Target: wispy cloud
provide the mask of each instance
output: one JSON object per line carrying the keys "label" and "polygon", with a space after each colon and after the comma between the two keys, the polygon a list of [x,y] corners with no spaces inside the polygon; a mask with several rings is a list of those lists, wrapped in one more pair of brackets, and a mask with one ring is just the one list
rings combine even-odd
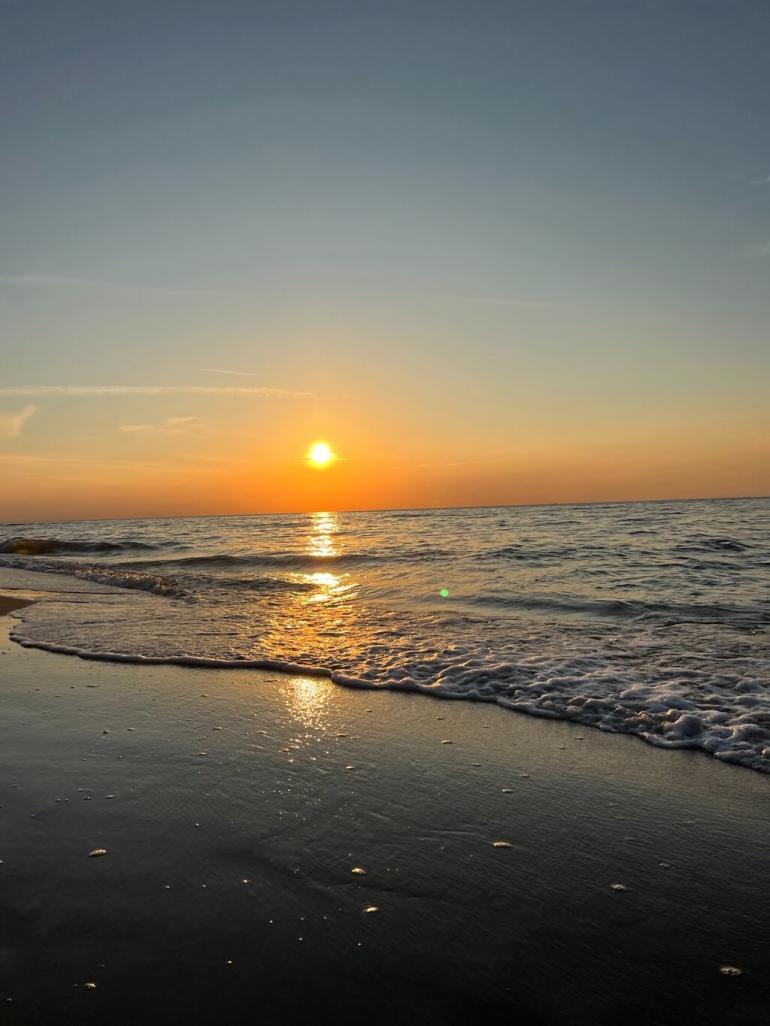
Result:
{"label": "wispy cloud", "polygon": [[[54,480],[59,481],[93,483],[103,485],[106,479],[116,475],[125,482],[127,475],[135,475],[144,482],[149,475],[156,476],[161,484],[171,477],[187,480],[191,474],[207,477],[231,473],[232,465],[225,458],[218,466],[216,460],[202,461],[192,453],[170,463],[166,460],[144,460],[111,458],[107,460],[96,460],[89,458],[70,457],[54,453],[38,454],[0,452],[0,474],[8,478],[29,478],[39,482],[43,476],[47,482]],[[253,460],[243,463],[253,467]]]}
{"label": "wispy cloud", "polygon": [[231,370],[215,368],[203,368],[204,372],[229,375],[234,376],[254,377],[256,375],[251,372],[246,372],[235,370]]}
{"label": "wispy cloud", "polygon": [[231,294],[217,289],[197,288],[176,288],[151,285],[133,282],[122,282],[50,273],[25,272],[23,273],[0,274],[0,286],[27,288],[44,288],[63,289],[80,291],[85,290],[119,293],[166,296],[183,296]]}
{"label": "wispy cloud", "polygon": [[19,436],[25,423],[36,412],[37,406],[30,404],[17,412],[5,413],[0,413],[0,438],[14,438]]}
{"label": "wispy cloud", "polygon": [[0,396],[48,397],[53,396],[78,397],[105,396],[177,396],[181,395],[196,396],[240,396],[264,399],[303,399],[315,396],[312,392],[261,386],[205,386],[183,385],[146,385],[140,386],[118,385],[22,385],[0,387]]}
{"label": "wispy cloud", "polygon": [[198,418],[194,416],[177,416],[175,417],[166,417],[158,423],[142,424],[126,424],[119,427],[120,432],[135,434],[153,433],[158,434],[179,436],[192,434],[198,422]]}
{"label": "wispy cloud", "polygon": [[757,179],[752,179],[751,184],[755,186],[770,185],[770,175],[765,176],[765,177]]}
{"label": "wispy cloud", "polygon": [[[37,483],[44,479],[48,484],[52,481],[102,485],[112,475],[117,475],[124,481],[131,475],[145,482],[149,476],[157,476],[158,482],[166,482],[170,476],[180,476],[181,469],[167,461],[137,460],[98,460],[68,457],[60,454],[48,454],[8,453],[0,452],[0,469],[5,479],[22,479]],[[207,468],[192,465],[186,472],[205,473]]]}

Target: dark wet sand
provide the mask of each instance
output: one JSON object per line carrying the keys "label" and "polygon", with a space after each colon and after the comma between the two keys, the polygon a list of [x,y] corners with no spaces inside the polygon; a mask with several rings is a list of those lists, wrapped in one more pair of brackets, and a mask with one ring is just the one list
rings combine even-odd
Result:
{"label": "dark wet sand", "polygon": [[[756,1024],[766,1022],[770,995],[770,922],[765,895],[770,874],[770,778],[692,753],[652,750],[635,739],[517,715],[491,706],[433,701],[423,696],[349,691],[326,682],[262,673],[106,664],[44,653],[0,644],[0,748],[3,766],[0,803],[0,1022],[11,1024],[305,1023],[330,1013],[338,1024],[383,1023],[650,1024]],[[745,969],[739,978],[720,975],[723,963]]]}
{"label": "dark wet sand", "polygon": [[16,609],[18,609],[30,604],[29,600],[10,596],[0,595],[0,616],[6,615]]}

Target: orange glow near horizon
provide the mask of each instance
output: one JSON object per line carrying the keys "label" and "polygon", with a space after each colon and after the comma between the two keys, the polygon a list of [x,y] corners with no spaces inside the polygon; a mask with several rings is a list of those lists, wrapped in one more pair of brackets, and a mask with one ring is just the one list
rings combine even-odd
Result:
{"label": "orange glow near horizon", "polygon": [[[55,437],[9,439],[0,453],[0,521],[13,522],[73,519],[329,511],[318,519],[316,545],[331,556],[338,540],[331,511],[703,497],[769,494],[770,426],[766,412],[746,412],[743,420],[718,435],[706,414],[687,423],[657,415],[654,425],[640,420],[618,423],[612,433],[600,425],[544,425],[535,433],[498,434],[493,446],[477,423],[449,419],[426,424],[422,419],[392,418],[352,401],[324,415],[297,405],[272,411],[270,422],[258,420],[264,408],[228,404],[188,423],[142,431],[107,430],[117,419],[110,409],[83,404],[80,426],[61,401],[58,419],[51,408],[49,424],[44,425],[42,408],[35,416]],[[159,424],[155,413],[131,414],[131,421]],[[174,416],[192,415],[190,406],[180,403],[171,410]]]}

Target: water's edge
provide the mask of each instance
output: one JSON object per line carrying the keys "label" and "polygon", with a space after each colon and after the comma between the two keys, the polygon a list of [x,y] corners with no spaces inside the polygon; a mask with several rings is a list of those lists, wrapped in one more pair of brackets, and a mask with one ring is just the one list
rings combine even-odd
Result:
{"label": "water's edge", "polygon": [[[492,704],[519,714],[558,720],[611,733],[636,737],[656,748],[699,750],[720,760],[770,775],[770,748],[764,751],[760,760],[746,757],[746,752],[709,750],[701,736],[663,737],[653,731],[642,729],[617,728],[585,715],[581,716],[574,708],[561,709],[514,701],[497,694],[457,694],[434,685],[425,685],[411,680],[382,683],[346,676],[326,667],[296,663],[273,659],[221,659],[197,656],[156,656],[105,651],[95,652],[69,645],[30,639],[22,634],[26,615],[47,598],[35,598],[4,613],[18,624],[9,629],[9,639],[20,647],[92,661],[143,666],[173,666],[192,669],[253,670],[324,679],[343,687],[361,690],[385,690],[420,694],[447,701],[471,701]],[[0,597],[12,598],[0,592]]]}

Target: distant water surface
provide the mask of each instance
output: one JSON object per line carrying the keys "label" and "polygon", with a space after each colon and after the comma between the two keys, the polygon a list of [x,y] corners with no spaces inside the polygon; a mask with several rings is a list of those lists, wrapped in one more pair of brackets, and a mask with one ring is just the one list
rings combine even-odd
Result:
{"label": "distant water surface", "polygon": [[214,665],[267,666],[302,673],[325,673],[340,684],[425,691],[444,698],[485,700],[532,714],[565,718],[606,730],[634,733],[659,746],[701,748],[722,759],[770,772],[770,499],[747,499],[471,509],[0,525],[0,566],[73,575],[86,584],[28,609],[13,634],[23,643],[82,655]]}

